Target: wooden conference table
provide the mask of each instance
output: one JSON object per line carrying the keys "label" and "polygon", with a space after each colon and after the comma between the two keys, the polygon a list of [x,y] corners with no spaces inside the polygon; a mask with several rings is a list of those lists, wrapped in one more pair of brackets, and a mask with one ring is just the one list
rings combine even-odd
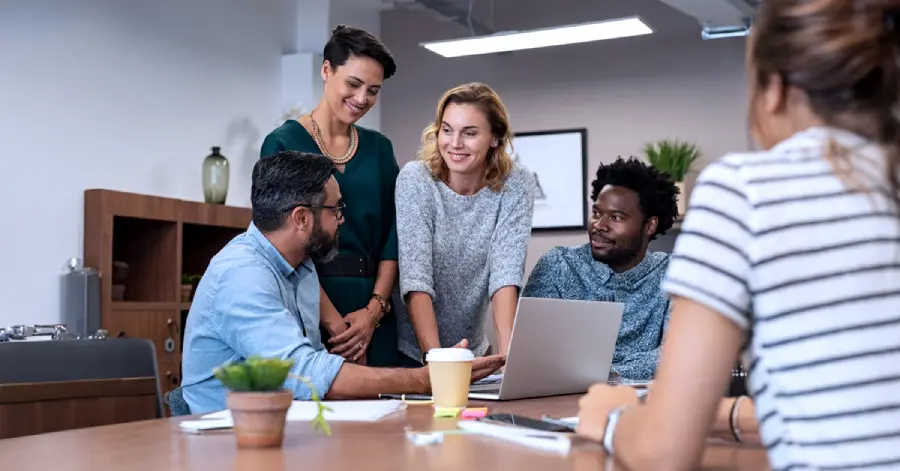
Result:
{"label": "wooden conference table", "polygon": [[[362,471],[483,470],[497,471],[564,470],[584,471],[606,469],[606,459],[599,445],[578,443],[567,456],[535,450],[491,438],[474,435],[446,435],[442,444],[415,445],[406,438],[404,428],[409,426],[418,431],[455,428],[455,419],[433,419],[431,406],[411,405],[405,411],[394,414],[376,423],[332,423],[332,437],[313,432],[308,423],[288,422],[283,448],[264,450],[237,450],[231,431],[208,432],[202,435],[186,434],[178,426],[179,418],[136,422],[0,440],[0,468],[21,471],[102,471],[124,469],[131,471],[209,471],[356,470]],[[702,470],[740,470],[755,471],[769,469],[764,449],[711,445],[705,454]],[[539,417],[543,414],[560,417],[577,415],[578,395],[494,403],[473,403],[472,406],[487,405],[491,412],[507,412]]]}

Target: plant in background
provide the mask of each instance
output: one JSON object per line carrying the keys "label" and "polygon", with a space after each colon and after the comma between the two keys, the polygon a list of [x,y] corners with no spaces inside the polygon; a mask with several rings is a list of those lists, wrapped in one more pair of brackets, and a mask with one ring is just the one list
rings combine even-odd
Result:
{"label": "plant in background", "polygon": [[669,174],[672,179],[676,182],[683,182],[693,163],[699,159],[701,155],[699,148],[694,144],[688,142],[670,139],[665,139],[655,143],[649,143],[644,146],[643,151],[649,163],[660,171]]}
{"label": "plant in background", "polygon": [[200,275],[191,275],[183,274],[181,278],[181,284],[184,285],[190,285],[194,283],[195,281],[199,281],[201,277]]}
{"label": "plant in background", "polygon": [[286,121],[298,119],[303,116],[310,113],[310,111],[302,101],[298,101],[292,105],[282,105],[282,113],[280,117],[281,121],[276,124],[278,127]]}
{"label": "plant in background", "polygon": [[295,360],[285,360],[277,358],[263,358],[254,355],[245,361],[228,363],[214,369],[214,376],[234,393],[269,393],[284,392],[283,384],[289,376],[302,382],[310,389],[312,400],[318,405],[318,413],[311,423],[314,429],[323,431],[327,435],[331,434],[330,427],[324,417],[324,411],[332,411],[321,400],[317,391],[312,383],[308,378],[291,375],[290,370]]}

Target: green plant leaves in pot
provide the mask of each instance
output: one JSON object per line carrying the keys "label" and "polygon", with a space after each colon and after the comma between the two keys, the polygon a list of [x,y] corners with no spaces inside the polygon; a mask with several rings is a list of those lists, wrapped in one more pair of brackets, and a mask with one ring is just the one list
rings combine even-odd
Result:
{"label": "green plant leaves in pot", "polygon": [[649,163],[661,172],[667,173],[676,182],[683,182],[693,163],[701,157],[700,151],[697,145],[689,142],[671,139],[665,139],[654,143],[648,143],[643,147],[643,151]]}
{"label": "green plant leaves in pot", "polygon": [[242,362],[229,363],[214,369],[214,376],[220,380],[224,385],[233,391],[242,392],[268,392],[280,390],[287,378],[294,361],[275,358],[264,359],[254,356]]}

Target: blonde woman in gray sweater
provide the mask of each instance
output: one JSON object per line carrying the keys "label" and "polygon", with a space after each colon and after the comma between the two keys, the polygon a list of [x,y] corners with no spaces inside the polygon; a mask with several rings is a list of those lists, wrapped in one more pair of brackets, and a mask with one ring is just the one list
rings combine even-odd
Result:
{"label": "blonde woman in gray sweater", "polygon": [[404,166],[397,179],[396,196],[401,301],[396,303],[401,366],[418,366],[424,363],[424,355],[430,348],[449,347],[466,338],[474,355],[484,356],[490,347],[484,328],[484,316],[490,302],[500,354],[507,354],[518,297],[523,281],[525,260],[532,222],[535,183],[532,173],[514,164],[508,153],[512,138],[506,109],[498,95],[486,84],[472,83],[459,86],[445,93],[439,102],[435,119],[424,131],[419,159]]}

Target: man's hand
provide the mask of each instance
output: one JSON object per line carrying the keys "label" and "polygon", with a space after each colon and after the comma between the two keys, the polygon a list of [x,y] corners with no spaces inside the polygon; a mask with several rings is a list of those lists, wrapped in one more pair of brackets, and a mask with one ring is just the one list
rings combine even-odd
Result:
{"label": "man's hand", "polygon": [[628,386],[610,386],[605,383],[599,383],[591,387],[586,395],[579,400],[578,424],[576,434],[599,442],[603,442],[609,414],[613,409],[623,406],[635,406],[640,403],[635,389]]}
{"label": "man's hand", "polygon": [[[506,356],[498,354],[474,359],[472,365],[471,382],[474,383],[492,374],[504,366],[506,361]],[[464,339],[457,344],[452,348],[468,348],[468,341]]]}
{"label": "man's hand", "polygon": [[367,307],[353,312],[344,317],[344,320],[349,323],[349,328],[339,335],[332,337],[329,341],[333,346],[332,353],[342,356],[353,361],[358,361],[366,351],[374,333],[375,323],[375,319],[373,314]]}

